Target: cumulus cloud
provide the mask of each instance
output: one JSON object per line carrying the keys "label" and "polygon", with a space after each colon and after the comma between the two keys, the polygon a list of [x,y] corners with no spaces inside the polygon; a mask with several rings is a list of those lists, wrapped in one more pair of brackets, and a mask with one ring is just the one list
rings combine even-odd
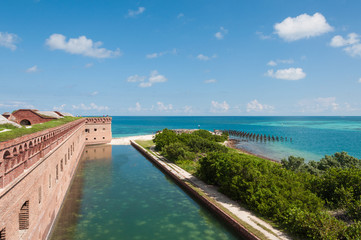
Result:
{"label": "cumulus cloud", "polygon": [[35,64],[34,66],[27,69],[26,72],[29,73],[33,73],[38,72],[37,64],[36,66]]}
{"label": "cumulus cloud", "polygon": [[223,26],[219,28],[221,29],[213,35],[219,40],[223,39],[224,37],[228,32],[227,28],[226,30]]}
{"label": "cumulus cloud", "polygon": [[333,37],[330,43],[330,46],[335,47],[343,47],[343,50],[348,54],[353,57],[357,56],[361,56],[361,50],[360,35],[359,35],[355,33],[351,33],[347,35],[347,38],[343,38],[342,36],[338,35],[337,35]]}
{"label": "cumulus cloud", "polygon": [[[150,87],[154,84],[157,83],[166,82],[167,80],[167,78],[163,75],[159,74],[157,70],[152,70],[154,71],[151,71],[150,75],[148,78],[145,76],[139,76],[137,75],[129,76],[127,79],[128,82],[139,82],[139,84],[138,86],[143,88]],[[147,80],[147,81],[144,80],[148,79]]]}
{"label": "cumulus cloud", "polygon": [[136,16],[141,14],[146,10],[145,7],[138,7],[138,9],[136,10],[130,10],[129,8],[128,13],[128,15],[126,16],[131,17],[136,17]]}
{"label": "cumulus cloud", "polygon": [[351,45],[360,42],[359,35],[355,33],[351,33],[349,34],[348,34],[347,38],[343,38],[342,36],[338,35],[334,36],[331,41],[330,44],[332,47],[343,47],[347,45]]}
{"label": "cumulus cloud", "polygon": [[170,54],[176,55],[177,54],[177,50],[176,49],[172,49],[174,50],[160,52],[158,53],[154,53],[148,54],[147,53],[146,58],[151,59],[160,57],[165,55]]}
{"label": "cumulus cloud", "polygon": [[209,80],[205,80],[204,83],[207,84],[215,83],[218,81],[215,79],[207,79]]}
{"label": "cumulus cloud", "polygon": [[295,41],[301,39],[314,37],[319,36],[328,32],[333,31],[333,27],[328,24],[324,16],[320,13],[316,13],[312,16],[307,14],[302,14],[294,18],[290,17],[286,18],[280,23],[276,23],[274,26],[275,32],[278,36],[286,41]]}
{"label": "cumulus cloud", "polygon": [[7,101],[9,102],[1,103],[0,101],[0,107],[5,108],[16,109],[23,108],[27,108],[34,109],[35,107],[33,105],[26,102],[18,101]]}
{"label": "cumulus cloud", "polygon": [[259,103],[256,99],[248,103],[247,104],[247,112],[267,112],[275,110],[273,106]]}
{"label": "cumulus cloud", "polygon": [[59,106],[54,106],[53,109],[55,111],[61,111],[65,108],[66,104],[63,104]]}
{"label": "cumulus cloud", "polygon": [[165,105],[164,103],[159,101],[158,103],[157,101],[157,107],[159,111],[169,111],[173,109],[173,108],[172,104]]}
{"label": "cumulus cloud", "polygon": [[136,102],[135,107],[130,107],[128,110],[132,112],[140,112],[142,109],[141,104],[138,102]]}
{"label": "cumulus cloud", "polygon": [[15,34],[4,32],[0,32],[0,46],[8,48],[14,51],[18,47],[15,44],[19,41],[19,37]]}
{"label": "cumulus cloud", "polygon": [[268,66],[277,66],[279,64],[290,64],[294,63],[294,60],[292,59],[280,59],[276,60],[272,60],[267,63]]}
{"label": "cumulus cloud", "polygon": [[102,111],[109,110],[109,107],[107,106],[99,106],[94,103],[90,103],[90,105],[86,105],[82,103],[78,105],[72,105],[72,109],[75,110],[91,110]]}
{"label": "cumulus cloud", "polygon": [[121,55],[119,48],[114,51],[103,48],[101,48],[102,42],[93,42],[93,40],[89,39],[85,36],[81,36],[77,38],[71,38],[67,41],[65,36],[61,34],[52,34],[46,41],[46,45],[50,47],[51,50],[62,50],[69,53],[81,55],[89,57],[98,58],[108,58],[115,57]]}
{"label": "cumulus cloud", "polygon": [[361,78],[359,78],[358,82],[361,83]]}
{"label": "cumulus cloud", "polygon": [[306,112],[315,113],[327,111],[334,111],[338,110],[340,105],[336,102],[336,98],[334,97],[324,97],[326,98],[318,97],[320,98],[312,99],[307,99],[299,101],[298,105],[301,109],[301,112]]}
{"label": "cumulus cloud", "polygon": [[267,71],[267,72],[265,75],[273,78],[285,80],[298,80],[302,79],[306,77],[306,74],[304,73],[302,68],[290,68],[286,69],[280,69],[275,72],[274,71],[273,69]]}
{"label": "cumulus cloud", "polygon": [[127,82],[142,82],[144,81],[146,77],[144,76],[140,76],[136,74],[136,75],[129,76],[127,79]]}
{"label": "cumulus cloud", "polygon": [[200,54],[197,56],[197,60],[198,59],[202,61],[207,61],[213,59],[217,57],[217,55],[215,54],[211,56],[207,56],[202,54]]}
{"label": "cumulus cloud", "polygon": [[97,91],[93,91],[95,92],[91,92],[90,95],[91,96],[95,96],[99,94],[99,92]]}
{"label": "cumulus cloud", "polygon": [[93,63],[89,63],[84,66],[86,68],[90,68],[94,66],[94,64]]}
{"label": "cumulus cloud", "polygon": [[211,101],[211,109],[210,111],[214,113],[223,112],[227,112],[230,108],[229,104],[225,101],[221,102],[213,101]]}

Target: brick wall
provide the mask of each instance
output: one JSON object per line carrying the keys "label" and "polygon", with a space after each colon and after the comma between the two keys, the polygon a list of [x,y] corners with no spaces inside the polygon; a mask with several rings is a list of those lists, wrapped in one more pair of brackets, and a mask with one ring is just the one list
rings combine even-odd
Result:
{"label": "brick wall", "polygon": [[[99,139],[99,141],[91,141],[90,144],[94,144],[110,142],[111,138],[111,118],[105,119],[101,118],[97,119],[94,125],[94,117],[91,124],[84,118],[58,127],[31,134],[8,141],[0,143],[0,230],[6,228],[6,239],[46,239],[58,213],[77,166],[85,145],[87,145],[85,129],[91,125],[92,129],[95,125],[103,130],[104,126],[109,131],[98,136],[106,135],[106,139]],[[20,209],[26,201],[29,201],[29,228],[26,230],[19,230],[19,217]]]}

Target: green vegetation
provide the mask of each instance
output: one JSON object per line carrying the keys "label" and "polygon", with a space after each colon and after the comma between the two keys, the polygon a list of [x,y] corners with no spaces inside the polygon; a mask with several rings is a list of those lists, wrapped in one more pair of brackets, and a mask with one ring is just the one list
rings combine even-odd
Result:
{"label": "green vegetation", "polygon": [[[286,160],[282,160],[282,165],[254,156],[231,151],[219,143],[226,140],[228,136],[215,136],[203,129],[190,134],[177,134],[165,128],[162,133],[156,135],[154,141],[157,149],[163,156],[181,166],[193,166],[195,174],[209,184],[217,185],[222,192],[258,214],[274,222],[287,231],[298,236],[303,239],[361,239],[361,160],[352,157],[344,152],[325,157],[318,162],[305,163],[303,159],[291,156]],[[341,217],[336,218],[331,214],[331,210],[341,211]]]}
{"label": "green vegetation", "polygon": [[[29,134],[43,130],[50,128],[56,127],[70,122],[81,118],[79,117],[70,117],[65,117],[60,119],[52,120],[48,122],[40,124],[35,124],[30,127],[32,128],[27,128],[23,127],[21,128],[17,128],[11,125],[13,127],[11,131],[4,132],[0,133],[0,142],[9,140]],[[9,130],[11,128],[5,127]],[[0,127],[3,128],[1,125]]]}

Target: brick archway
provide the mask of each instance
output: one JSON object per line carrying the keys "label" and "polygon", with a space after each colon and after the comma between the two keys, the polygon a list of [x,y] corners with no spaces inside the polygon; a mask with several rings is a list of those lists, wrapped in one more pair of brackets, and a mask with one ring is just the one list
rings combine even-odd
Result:
{"label": "brick archway", "polygon": [[20,125],[25,126],[30,126],[31,124],[31,122],[29,120],[25,119],[24,119],[20,121]]}

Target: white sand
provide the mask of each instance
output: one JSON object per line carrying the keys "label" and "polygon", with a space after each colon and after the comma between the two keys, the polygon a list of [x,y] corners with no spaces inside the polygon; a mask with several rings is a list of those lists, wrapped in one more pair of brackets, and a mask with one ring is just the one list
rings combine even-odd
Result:
{"label": "white sand", "polygon": [[141,135],[139,136],[132,136],[116,138],[113,138],[110,144],[113,145],[130,145],[130,140],[152,140],[154,136],[155,135]]}

